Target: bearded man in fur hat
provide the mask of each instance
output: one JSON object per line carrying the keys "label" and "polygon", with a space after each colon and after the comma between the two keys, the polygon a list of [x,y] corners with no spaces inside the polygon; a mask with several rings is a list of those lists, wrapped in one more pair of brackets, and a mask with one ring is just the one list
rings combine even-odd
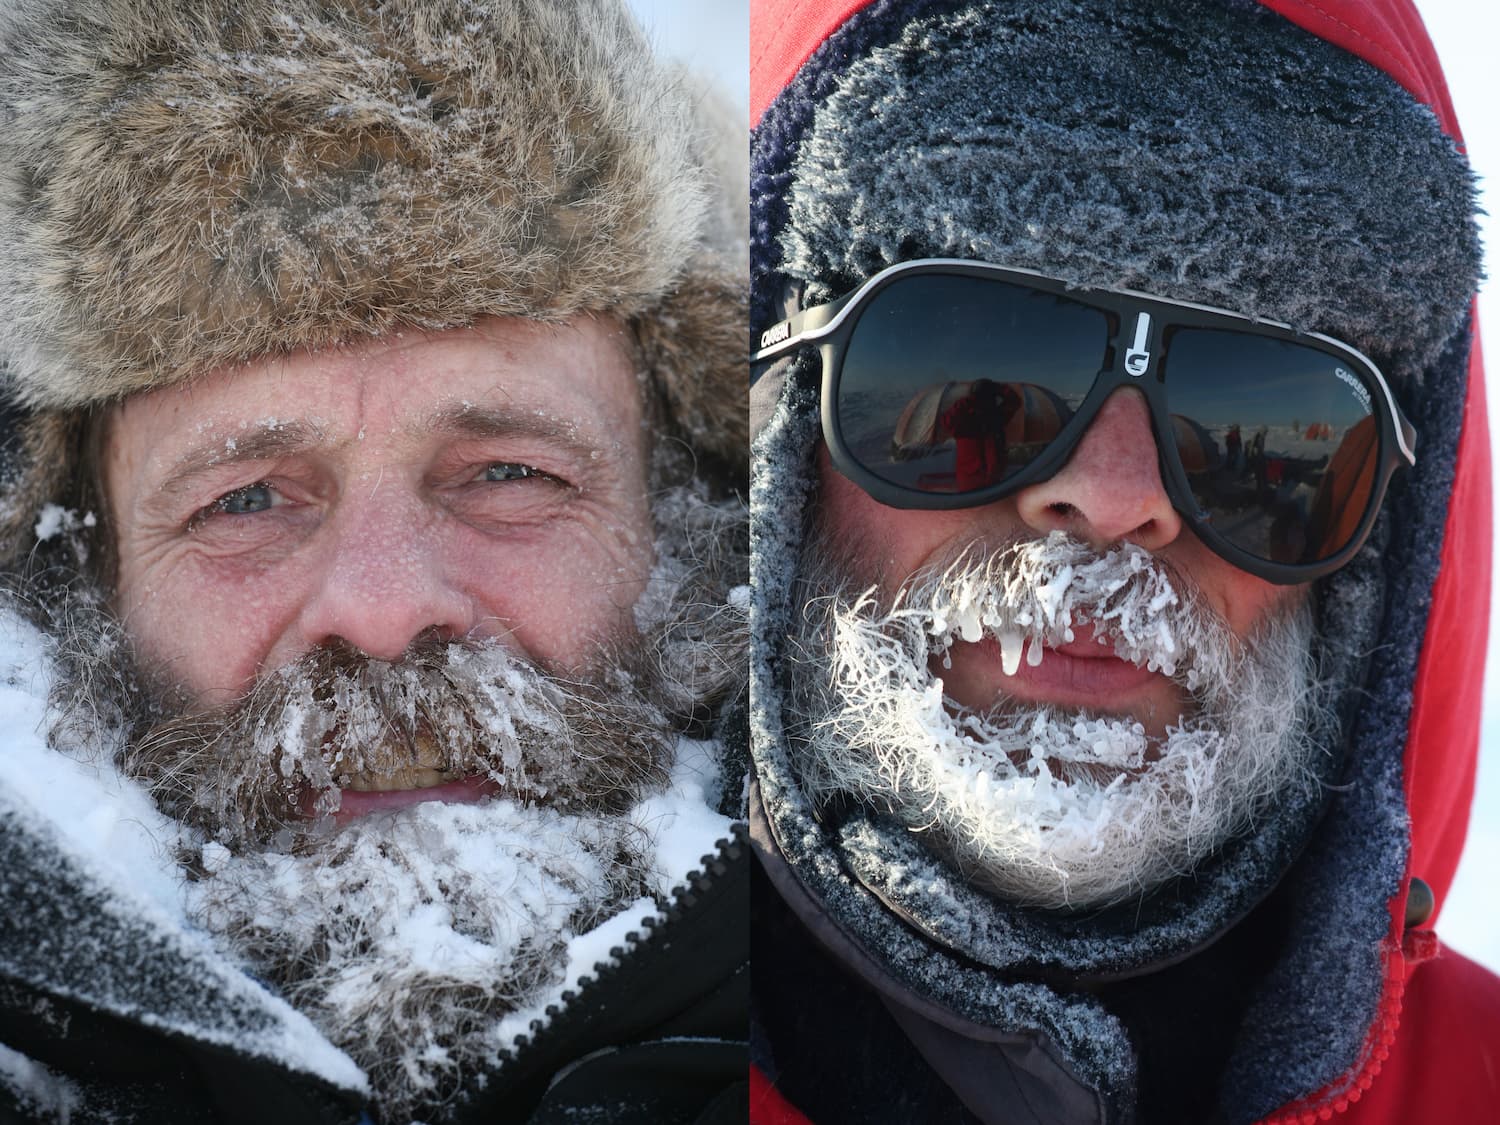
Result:
{"label": "bearded man in fur hat", "polygon": [[1409,3],[1280,0],[900,0],[818,5],[756,0],[752,29],[753,622],[751,835],[764,877],[754,889],[753,1119],[771,1122],[1201,1123],[1478,1121],[1494,1115],[1500,980],[1440,945],[1431,925],[1461,848],[1475,757],[1490,543],[1483,384],[1469,318],[1478,265],[1470,176],[1431,48]]}
{"label": "bearded man in fur hat", "polygon": [[654,61],[631,17],[613,0],[495,4],[24,0],[0,12],[0,353],[7,417],[0,763],[0,1116],[8,1121],[281,1122],[732,1119],[743,1112],[743,751],[732,735],[744,674],[743,202],[742,129],[711,93]]}

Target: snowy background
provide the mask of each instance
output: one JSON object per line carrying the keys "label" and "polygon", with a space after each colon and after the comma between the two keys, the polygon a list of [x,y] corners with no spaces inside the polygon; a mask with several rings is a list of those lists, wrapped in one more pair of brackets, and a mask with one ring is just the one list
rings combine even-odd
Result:
{"label": "snowy background", "polygon": [[[1495,890],[1500,863],[1500,660],[1489,660],[1479,782],[1466,853],[1455,886],[1443,908],[1441,931],[1448,943],[1500,972],[1500,897]],[[1494,54],[1500,39],[1500,7],[1463,0],[1417,0],[1441,58],[1482,192],[1500,175],[1500,130],[1493,109],[1500,101]],[[707,6],[699,0],[632,0],[654,41],[664,50],[690,60],[696,69],[719,75],[723,85],[744,106],[748,106],[748,0],[716,0]],[[1493,370],[1500,369],[1500,288],[1493,279],[1481,290],[1481,324],[1490,345]],[[1495,221],[1484,221],[1490,275],[1500,274],[1500,260],[1491,248],[1500,234]],[[1490,392],[1492,434],[1500,434],[1500,379],[1497,375]],[[1491,612],[1491,646],[1500,638],[1500,604],[1497,600]],[[1483,203],[1482,207],[1494,211],[1500,202]]]}
{"label": "snowy background", "polygon": [[[1466,849],[1453,890],[1444,906],[1439,930],[1449,944],[1500,972],[1500,898],[1496,891],[1500,866],[1500,663],[1495,649],[1500,637],[1500,600],[1492,600],[1490,623],[1491,656],[1487,666],[1479,780]],[[1495,48],[1500,42],[1500,8],[1467,0],[1416,0],[1443,65],[1473,165],[1480,178],[1481,209],[1493,213],[1500,205],[1500,193],[1494,189],[1500,174],[1500,131],[1493,108],[1500,103],[1500,81],[1496,78]],[[1500,303],[1500,287],[1495,280],[1500,264],[1496,249],[1500,228],[1492,217],[1481,216],[1489,280],[1482,284],[1480,298],[1481,331],[1487,343],[1490,371],[1488,383],[1492,445],[1500,431]]]}

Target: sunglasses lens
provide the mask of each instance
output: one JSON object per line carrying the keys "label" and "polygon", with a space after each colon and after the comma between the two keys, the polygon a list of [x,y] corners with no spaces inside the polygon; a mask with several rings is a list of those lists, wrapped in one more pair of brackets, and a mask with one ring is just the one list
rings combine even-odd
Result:
{"label": "sunglasses lens", "polygon": [[928,493],[967,493],[1003,483],[1031,462],[1062,430],[1107,362],[1112,316],[1065,298],[998,281],[960,275],[918,274],[894,280],[868,301],[853,327],[838,380],[835,404],[840,433],[849,452],[865,469],[887,482]]}
{"label": "sunglasses lens", "polygon": [[1177,449],[1191,489],[1212,533],[1258,558],[1285,564],[1313,564],[1333,557],[1354,539],[1370,508],[1381,462],[1381,437],[1375,397],[1384,393],[1357,364],[1313,347],[1231,330],[1182,328],[1169,333],[1162,377],[1166,380]]}

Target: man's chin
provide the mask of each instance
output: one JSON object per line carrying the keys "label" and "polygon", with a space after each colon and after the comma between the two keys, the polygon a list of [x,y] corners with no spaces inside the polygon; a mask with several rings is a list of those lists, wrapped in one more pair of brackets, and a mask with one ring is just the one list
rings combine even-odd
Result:
{"label": "man's chin", "polygon": [[203,846],[201,875],[187,885],[189,907],[196,920],[260,977],[296,1006],[369,1073],[387,1121],[425,1118],[475,1072],[491,1065],[505,1045],[496,1032],[506,1016],[545,1003],[573,973],[569,942],[653,892],[656,885],[654,840],[629,814],[570,814],[500,796],[483,805],[422,800],[378,815],[356,816],[332,832],[327,819],[297,822],[306,829],[279,847],[235,853],[217,843]]}

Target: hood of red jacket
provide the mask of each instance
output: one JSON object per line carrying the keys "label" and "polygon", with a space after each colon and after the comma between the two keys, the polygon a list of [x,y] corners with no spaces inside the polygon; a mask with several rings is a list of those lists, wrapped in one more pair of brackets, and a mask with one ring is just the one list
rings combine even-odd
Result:
{"label": "hood of red jacket", "polygon": [[[1490,458],[1482,358],[1476,326],[1462,432],[1439,569],[1419,663],[1404,763],[1405,789],[1413,827],[1408,871],[1419,875],[1432,887],[1440,908],[1454,877],[1467,829],[1476,768],[1489,608],[1492,534]],[[1407,0],[1262,0],[1265,6],[1383,70],[1436,114],[1445,132],[1461,144],[1463,139],[1436,53],[1415,6]]]}
{"label": "hood of red jacket", "polygon": [[[1338,176],[1355,186],[1331,225],[1241,230],[1216,246],[1228,276],[1270,236],[1292,251],[1231,300],[1219,292],[1176,296],[1297,323],[1378,306],[1373,354],[1427,332],[1431,346],[1404,373],[1398,395],[1418,430],[1418,466],[1387,499],[1389,543],[1361,553],[1380,575],[1369,611],[1350,612],[1337,587],[1362,580],[1351,568],[1323,581],[1323,638],[1336,638],[1343,621],[1364,622],[1368,665],[1347,731],[1349,771],[1302,857],[1282,871],[1277,893],[1293,922],[1272,974],[1238,1027],[1234,1077],[1221,1090],[1238,1111],[1294,1120],[1347,1108],[1375,1078],[1396,1034],[1406,978],[1435,945],[1427,916],[1407,922],[1409,887],[1420,877],[1443,903],[1463,846],[1476,766],[1489,591],[1491,535],[1489,454],[1479,345],[1460,324],[1473,290],[1474,246],[1444,258],[1428,274],[1453,281],[1425,306],[1405,286],[1427,248],[1465,240],[1453,212],[1443,230],[1405,241],[1389,235],[1422,220],[1425,198],[1360,190],[1427,183],[1425,164],[1399,175],[1385,162],[1350,170],[1392,133],[1333,112],[1345,156],[1310,149],[1301,170],[1336,193]],[[992,189],[971,212],[947,206],[952,188],[921,162],[926,111],[976,113],[966,93],[987,90],[985,75],[965,69],[960,38],[952,70],[881,50],[925,4],[916,0],[757,0],[752,13],[752,298],[758,331],[785,314],[786,298],[828,300],[851,278],[905,256],[969,256],[1044,269],[1058,245],[1012,229],[1040,216],[1064,229],[1074,197],[1024,185],[1032,152],[1011,134],[963,167]],[[801,368],[756,382],[751,414],[765,408],[750,496],[758,537],[753,569],[752,744],[761,781],[758,847],[774,885],[811,933],[820,925],[878,955],[868,982],[980,1027],[1034,1029],[1058,1043],[1068,1031],[1046,1021],[1085,994],[1075,988],[1101,962],[1072,957],[1061,927],[1051,931],[1005,904],[965,900],[956,917],[1023,943],[1060,972],[1061,988],[1038,1018],[1004,1008],[1008,988],[1027,978],[981,943],[948,946],[963,954],[921,974],[908,966],[937,964],[950,931],[890,902],[882,876],[900,843],[883,837],[851,859],[851,835],[829,827],[800,799],[778,706],[778,623],[789,611],[786,579],[800,549],[810,453],[818,441],[815,397]],[[1401,122],[1429,138],[1450,205],[1464,197],[1467,171],[1452,149],[1462,141],[1432,45],[1410,0],[1262,0],[1263,7],[1323,41],[1318,44],[1227,0],[1224,7],[1307,47],[1306,64],[1351,73],[1402,107]],[[1295,134],[1299,120],[1280,116],[1196,165],[1188,155],[1162,182],[1203,186],[1204,172],[1266,157],[1258,138]],[[1085,34],[1109,34],[1131,18],[1100,1],[1062,5],[1017,29],[1034,46],[1077,15]],[[1238,58],[1232,36],[1187,59],[1202,105],[1235,111],[1211,97]],[[996,103],[1048,129],[1048,91],[997,69]],[[1068,242],[1057,270],[1119,267],[1117,244]],[[1143,909],[1111,939],[1131,957],[1161,928]],[[1314,278],[1302,259],[1340,248],[1365,258]],[[951,101],[915,102],[892,90],[909,79],[943,89]],[[1154,97],[1148,81],[1136,87],[1121,112],[1150,119]],[[1090,160],[1090,150],[1058,143],[1047,155],[1056,163]],[[1196,953],[1180,945],[1162,959],[1130,962],[1147,973]],[[1262,297],[1301,302],[1295,316],[1253,307]],[[1227,97],[1256,101],[1249,63]],[[1176,13],[1143,5],[1120,5],[1170,28]],[[976,23],[975,40],[991,44],[1012,33]],[[1182,4],[1184,21],[1211,15],[1215,5]],[[911,216],[944,216],[935,235]],[[1129,159],[1151,163],[1159,154],[1139,145]],[[1179,209],[1170,221],[1190,226],[1202,216]],[[1214,213],[1206,222],[1236,224],[1240,214]],[[1271,196],[1283,191],[1274,177],[1257,181]],[[1209,888],[1215,874],[1200,869],[1192,883]],[[1300,70],[1277,76],[1300,92]],[[1221,937],[1200,929],[1197,951]],[[1265,100],[1279,114],[1289,104],[1274,93]],[[1086,40],[1065,47],[1089,58]],[[1110,1080],[1083,1075],[1101,1091]]]}
{"label": "hood of red jacket", "polygon": [[[1404,765],[1405,787],[1412,828],[1408,872],[1419,875],[1434,891],[1439,909],[1451,885],[1467,829],[1477,758],[1490,585],[1491,523],[1490,457],[1481,353],[1476,328],[1462,431],[1439,568],[1418,667]],[[1405,0],[1263,0],[1262,4],[1309,31],[1377,66],[1433,111],[1448,136],[1463,141],[1437,55],[1414,4]],[[766,108],[830,34],[873,0],[839,0],[810,4],[803,0],[757,0],[751,10],[751,122],[758,122]],[[1404,896],[1391,904],[1395,917],[1404,913]]]}

